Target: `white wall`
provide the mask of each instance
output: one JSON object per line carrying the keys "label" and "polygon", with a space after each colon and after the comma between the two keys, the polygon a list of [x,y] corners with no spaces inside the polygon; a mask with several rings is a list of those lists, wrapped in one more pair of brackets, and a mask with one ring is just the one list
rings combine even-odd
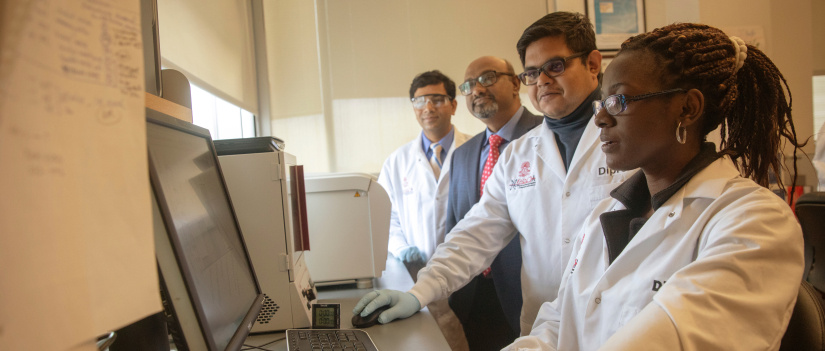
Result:
{"label": "white wall", "polygon": [[[501,56],[511,61],[518,71],[522,68],[514,46],[523,29],[548,12],[546,0],[501,1],[497,0],[417,0],[402,1],[368,0],[359,1],[317,0],[311,7],[307,1],[288,0],[263,3],[275,16],[268,16],[267,24],[287,18],[289,25],[271,24],[284,30],[269,37],[271,60],[279,61],[279,69],[291,71],[269,75],[270,85],[284,88],[273,92],[273,102],[272,134],[285,139],[288,151],[294,153],[310,172],[339,171],[378,172],[385,158],[398,147],[418,136],[420,130],[408,97],[409,85],[416,74],[437,68],[460,84],[466,65],[475,58],[485,55]],[[452,123],[462,132],[476,134],[484,129],[484,125],[468,113],[463,97],[458,96],[459,106]],[[307,77],[295,87],[295,72]],[[321,74],[313,81],[313,69]],[[304,110],[293,105],[310,106]],[[318,36],[314,42],[310,34]],[[287,112],[279,112],[277,105]]]}

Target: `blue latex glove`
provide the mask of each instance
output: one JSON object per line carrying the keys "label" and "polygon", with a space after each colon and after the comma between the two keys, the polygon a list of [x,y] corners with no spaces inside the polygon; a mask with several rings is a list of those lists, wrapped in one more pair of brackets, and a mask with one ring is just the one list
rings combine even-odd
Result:
{"label": "blue latex glove", "polygon": [[419,262],[424,262],[424,256],[422,252],[415,246],[410,246],[402,251],[399,258],[402,262],[406,263]]}
{"label": "blue latex glove", "polygon": [[420,303],[416,297],[409,293],[395,290],[385,289],[371,292],[362,297],[353,310],[353,314],[360,314],[363,318],[382,306],[389,305],[392,307],[379,314],[378,323],[385,324],[399,318],[408,318],[421,309]]}

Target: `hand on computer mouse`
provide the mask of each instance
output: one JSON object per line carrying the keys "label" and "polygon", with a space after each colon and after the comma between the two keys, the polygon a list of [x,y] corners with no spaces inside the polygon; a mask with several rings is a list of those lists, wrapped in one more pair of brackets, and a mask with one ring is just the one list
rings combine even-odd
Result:
{"label": "hand on computer mouse", "polygon": [[367,294],[358,302],[353,310],[353,315],[359,315],[362,317],[366,317],[379,308],[383,306],[391,306],[386,311],[379,313],[377,321],[383,325],[399,318],[406,318],[412,315],[421,309],[420,303],[416,297],[409,293],[393,290],[384,289],[382,290],[374,291]]}
{"label": "hand on computer mouse", "polygon": [[378,318],[382,312],[390,308],[392,306],[386,305],[378,308],[371,313],[364,317],[359,314],[354,314],[351,320],[353,327],[360,328],[367,328],[379,323]]}

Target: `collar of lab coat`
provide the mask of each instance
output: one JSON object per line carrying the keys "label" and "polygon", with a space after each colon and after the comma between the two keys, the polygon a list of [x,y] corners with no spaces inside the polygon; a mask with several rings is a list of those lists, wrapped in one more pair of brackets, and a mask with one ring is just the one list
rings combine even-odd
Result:
{"label": "collar of lab coat", "polygon": [[702,143],[701,150],[684,168],[682,172],[671,185],[651,196],[647,188],[646,178],[644,172],[638,172],[629,179],[611,191],[610,195],[618,200],[629,208],[634,208],[639,212],[646,210],[647,205],[651,205],[654,211],[656,210],[678,191],[686,185],[691,179],[714,161],[721,156],[716,151],[715,145],[710,142]]}
{"label": "collar of lab coat", "polygon": [[[741,176],[729,156],[722,156],[699,172],[658,209],[653,214],[642,229],[635,237],[646,236],[642,234],[649,231],[644,227],[655,228],[660,228],[665,227],[680,219],[686,203],[688,199],[704,198],[715,199],[722,195],[730,180]],[[612,210],[616,210],[625,209],[621,202],[615,200]]]}
{"label": "collar of lab coat", "polygon": [[564,180],[569,173],[576,174],[581,165],[580,161],[588,152],[593,152],[595,147],[598,145],[599,129],[593,122],[592,115],[584,131],[578,144],[570,164],[569,170],[565,169],[564,163],[559,151],[554,132],[544,122],[535,128],[542,128],[539,134],[531,137],[533,143],[533,147],[542,161],[549,164],[552,171],[558,178]]}
{"label": "collar of lab coat", "polygon": [[[720,197],[728,185],[729,181],[741,175],[728,156],[722,156],[694,176],[685,186],[680,189],[656,211],[639,231],[620,253],[615,253],[613,259],[620,260],[627,255],[633,256],[632,251],[641,246],[648,246],[648,242],[662,240],[670,232],[667,227],[680,220],[688,199],[704,198],[713,199]],[[614,203],[608,211],[622,210],[627,208],[620,202],[614,199]]]}
{"label": "collar of lab coat", "polygon": [[[740,176],[740,174],[731,160],[728,156],[721,156],[697,174],[689,181],[668,200],[655,212],[662,212],[669,208],[670,211],[677,210],[681,210],[681,206],[685,199],[698,198],[718,198],[724,190],[728,182],[732,179]],[[611,210],[627,209],[622,203],[614,199],[615,203]]]}
{"label": "collar of lab coat", "polygon": [[[740,176],[739,172],[736,168],[734,164],[728,156],[722,156],[696,175],[682,188],[681,195],[678,191],[673,197],[680,196],[682,200],[689,198],[718,198],[722,193],[730,180]],[[667,201],[663,207],[669,203],[672,201]]]}

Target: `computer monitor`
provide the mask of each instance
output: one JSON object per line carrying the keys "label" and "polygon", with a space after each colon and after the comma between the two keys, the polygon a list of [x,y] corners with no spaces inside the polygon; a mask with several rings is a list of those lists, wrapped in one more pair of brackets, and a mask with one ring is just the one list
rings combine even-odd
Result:
{"label": "computer monitor", "polygon": [[229,197],[208,130],[147,108],[147,136],[150,176],[154,199],[156,252],[163,291],[164,308],[170,323],[169,328],[178,350],[240,350],[262,306],[263,298]]}

